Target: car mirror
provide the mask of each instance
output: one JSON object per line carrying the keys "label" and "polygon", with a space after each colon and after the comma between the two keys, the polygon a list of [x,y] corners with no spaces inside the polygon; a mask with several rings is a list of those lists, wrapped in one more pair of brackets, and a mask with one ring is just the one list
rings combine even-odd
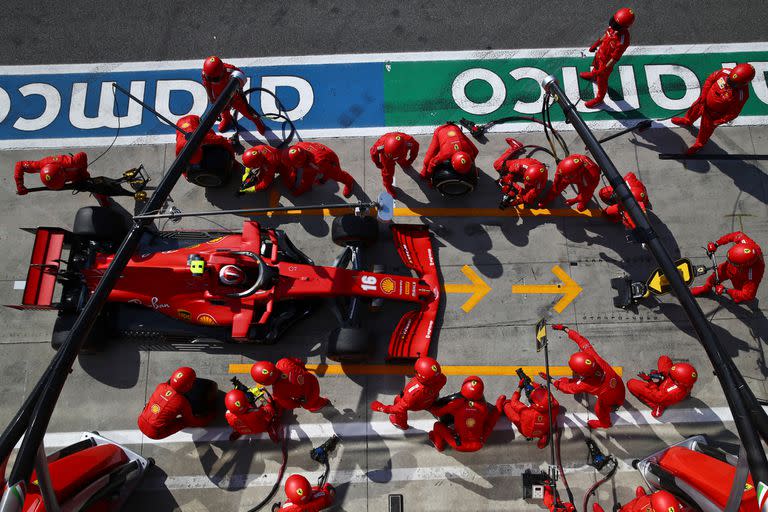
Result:
{"label": "car mirror", "polygon": [[384,191],[379,194],[377,202],[377,218],[379,222],[386,223],[391,223],[394,215],[394,199],[390,194]]}

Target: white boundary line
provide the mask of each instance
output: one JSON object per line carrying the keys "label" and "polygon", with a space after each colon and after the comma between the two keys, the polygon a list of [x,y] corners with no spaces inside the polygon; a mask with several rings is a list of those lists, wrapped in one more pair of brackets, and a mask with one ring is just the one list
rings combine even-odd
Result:
{"label": "white boundary line", "polygon": [[[472,60],[495,60],[500,59],[578,57],[587,56],[586,47],[492,50],[479,50],[432,52],[376,53],[300,56],[279,56],[271,57],[224,59],[240,67],[300,65],[429,61]],[[38,65],[24,66],[0,66],[0,75],[17,75],[112,72],[153,71],[200,68],[205,55],[201,55],[199,59],[189,60],[71,64]],[[699,53],[722,53],[748,51],[768,51],[768,42],[750,42],[746,43],[631,46],[624,55],[657,55]]]}
{"label": "white boundary line", "polygon": [[[327,423],[293,424],[289,426],[291,439],[324,439],[336,434],[343,438],[357,438],[374,435],[386,438],[395,438],[413,435],[423,435],[432,428],[435,419],[419,419],[408,421],[412,428],[404,433],[385,420],[333,424]],[[652,417],[649,410],[631,411],[621,410],[613,416],[615,426],[653,426],[726,422],[732,422],[733,418],[730,409],[728,407],[668,409],[660,421]],[[217,441],[226,441],[232,429],[221,427],[207,429],[189,429],[175,434],[165,439],[153,440],[145,437],[138,429],[128,430],[99,430],[100,435],[120,444],[131,445],[157,445],[177,443],[207,443]],[[50,448],[67,446],[81,439],[82,432],[46,433],[45,446]],[[587,421],[593,417],[589,412],[567,413],[562,417],[566,429],[575,429],[586,428]],[[502,418],[494,430],[506,431],[513,430],[510,422]],[[244,437],[237,442],[246,441],[250,438]],[[257,437],[267,439],[264,435]],[[768,412],[768,407],[763,408]]]}

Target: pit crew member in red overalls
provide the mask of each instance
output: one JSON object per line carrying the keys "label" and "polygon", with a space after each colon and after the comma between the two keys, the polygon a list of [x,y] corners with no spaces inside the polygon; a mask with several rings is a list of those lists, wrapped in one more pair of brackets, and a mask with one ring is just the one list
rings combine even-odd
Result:
{"label": "pit crew member in red overalls", "polygon": [[459,394],[455,395],[444,405],[432,409],[433,414],[437,417],[448,415],[453,416],[453,425],[449,426],[442,421],[438,421],[433,425],[433,430],[428,433],[429,439],[438,451],[444,451],[446,444],[457,451],[466,452],[473,452],[481,449],[500,416],[506,397],[502,395],[498,399],[494,408],[485,402],[483,393],[484,389],[484,382],[478,376],[470,376],[465,379]]}
{"label": "pit crew member in red overalls", "polygon": [[242,157],[243,164],[250,173],[243,184],[244,187],[251,183],[254,191],[259,191],[266,190],[273,182],[276,175],[279,175],[282,183],[286,188],[293,192],[295,179],[288,167],[283,161],[280,150],[268,145],[258,145],[252,147],[245,151]]}
{"label": "pit crew member in red overalls", "polygon": [[500,207],[504,208],[521,204],[527,207],[544,206],[537,200],[543,192],[548,179],[547,167],[540,161],[533,158],[520,158],[506,161],[501,169],[497,169],[500,174],[499,185],[505,197]]}
{"label": "pit crew member in red overalls", "polygon": [[[526,385],[521,381],[517,389],[503,407],[503,412],[523,436],[529,439],[538,438],[537,447],[541,449],[547,445],[551,429],[549,419],[549,395],[545,387],[535,383],[531,383],[532,389],[528,392],[529,406],[520,401],[521,391]],[[552,428],[556,425],[560,407],[558,401],[552,396]]]}
{"label": "pit crew member in red overalls", "polygon": [[375,166],[381,170],[383,184],[387,192],[395,199],[396,193],[393,187],[393,178],[395,171],[395,163],[399,164],[403,168],[409,167],[413,162],[417,156],[419,148],[419,144],[414,138],[407,134],[400,132],[391,132],[383,135],[376,141],[370,149],[370,155]]}
{"label": "pit crew member in red overalls", "polygon": [[[728,249],[726,261],[718,265],[717,272],[710,275],[704,285],[692,287],[691,292],[696,296],[707,294],[714,288],[717,294],[727,293],[735,303],[740,303],[754,300],[765,269],[765,265],[761,248],[757,243],[742,232],[733,232],[723,236],[715,242],[709,242],[707,246],[708,253],[713,254],[721,244],[731,243],[735,244]],[[722,282],[731,281],[733,288],[726,289]]]}
{"label": "pit crew member in red overalls", "polygon": [[278,431],[280,426],[279,411],[271,402],[271,400],[267,400],[260,404],[252,403],[247,393],[239,389],[234,389],[225,394],[225,405],[226,409],[225,418],[233,430],[229,439],[233,441],[244,435],[255,435],[266,432],[274,443],[278,443],[279,439]]}
{"label": "pit crew member in red overalls", "polygon": [[467,136],[463,134],[460,128],[456,124],[448,123],[435,129],[433,137],[424,157],[423,165],[420,175],[422,179],[430,179],[437,165],[448,161],[458,174],[466,174],[471,171],[474,165],[474,161],[478,154],[478,149]]}
{"label": "pit crew member in red overalls", "polygon": [[[636,488],[636,498],[620,508],[617,512],[693,512],[694,509],[686,506],[682,503],[672,494],[664,490],[660,490],[648,495],[641,485]],[[593,512],[604,512],[604,509],[597,503],[593,503]]]}
{"label": "pit crew member in red overalls", "polygon": [[[621,204],[614,195],[614,190],[612,186],[606,186],[601,188],[598,194],[601,200],[609,206],[603,209],[602,213],[610,220],[617,223],[621,221],[627,229],[635,229],[636,227],[634,223]],[[628,173],[624,177],[627,186],[644,213],[649,209],[651,209],[651,205],[645,185],[636,177],[634,173]]]}
{"label": "pit crew member in red overalls", "polygon": [[372,402],[370,407],[374,411],[389,414],[389,418],[392,424],[398,428],[405,430],[409,429],[408,421],[408,411],[416,411],[429,410],[438,397],[439,393],[446,383],[446,376],[441,373],[441,367],[437,361],[428,357],[420,357],[414,365],[415,375],[406,385],[400,395],[396,396],[392,405],[385,405],[378,401]]}
{"label": "pit crew member in red overalls", "polygon": [[185,428],[203,427],[208,425],[214,418],[216,411],[212,410],[203,416],[197,416],[193,414],[190,401],[183,395],[191,390],[196,379],[196,373],[191,367],[179,367],[169,380],[158,385],[138,418],[138,426],[144,435],[152,439],[163,439]]}
{"label": "pit crew member in red overalls", "polygon": [[734,120],[740,113],[749,97],[749,83],[755,78],[755,70],[753,66],[747,63],[737,64],[733,69],[723,68],[711,74],[706,80],[701,90],[700,96],[689,109],[684,117],[675,117],[670,120],[678,126],[691,126],[700,116],[701,120],[699,131],[695,143],[687,150],[686,154],[693,154],[700,150],[710,138],[716,127]]}
{"label": "pit crew member in red overalls", "polygon": [[283,409],[293,409],[301,407],[311,412],[317,412],[330,403],[328,399],[320,396],[320,392],[318,379],[306,369],[305,365],[300,359],[287,357],[281,359],[275,364],[268,361],[260,361],[253,364],[250,372],[253,379],[258,383],[264,386],[272,386],[272,396],[276,403]]}
{"label": "pit crew member in red overalls", "polygon": [[577,197],[565,200],[566,205],[571,206],[577,204],[577,211],[585,211],[600,181],[600,168],[588,156],[580,154],[572,154],[561,160],[557,167],[552,185],[545,199],[541,202],[542,206],[550,203],[554,198],[563,193],[569,185],[574,185],[577,190]]}
{"label": "pit crew member in red overalls", "polygon": [[285,484],[286,502],[278,510],[281,512],[317,512],[325,509],[333,505],[336,493],[334,488],[331,484],[326,482],[322,487],[318,486],[311,486],[308,480],[302,475],[295,474],[288,477]]}
{"label": "pit crew member in red overalls", "polygon": [[627,8],[622,8],[617,11],[609,21],[609,26],[604,34],[589,48],[589,52],[595,52],[591,71],[580,73],[580,77],[586,80],[597,82],[598,90],[594,99],[585,102],[585,107],[592,108],[603,102],[608,89],[608,79],[615,66],[630,44],[630,37],[628,29],[634,21],[635,17],[634,10]]}
{"label": "pit crew member in red overalls", "polygon": [[691,364],[682,362],[674,364],[667,355],[661,355],[658,360],[658,371],[650,374],[642,373],[637,374],[643,380],[631,379],[627,382],[627,389],[640,400],[651,408],[652,416],[657,418],[661,416],[666,408],[683,400],[689,396],[698,376],[696,370]]}
{"label": "pit crew member in red overalls", "polygon": [[323,183],[329,178],[345,185],[342,192],[345,197],[350,197],[355,183],[354,178],[341,168],[338,156],[328,147],[323,144],[312,142],[300,142],[290,147],[287,153],[287,163],[291,168],[292,173],[301,173],[301,181],[293,193],[298,196],[308,192],[316,182]]}
{"label": "pit crew member in red overalls", "polygon": [[[596,420],[588,420],[588,427],[592,429],[610,427],[612,423],[610,416],[611,410],[621,406],[625,399],[625,387],[621,378],[608,363],[599,356],[587,339],[574,330],[560,324],[555,324],[552,329],[565,331],[571,340],[576,342],[580,350],[570,356],[569,365],[576,377],[571,378],[561,378],[553,382],[556,389],[567,394],[587,393],[593,395],[597,398],[595,409]],[[542,372],[542,376],[547,377]]]}
{"label": "pit crew member in red overalls", "polygon": [[[202,75],[202,83],[207,93],[210,102],[214,103],[228,83],[233,72],[237,72],[245,79],[245,75],[239,68],[224,62],[217,56],[210,56],[204,61]],[[221,114],[218,129],[220,133],[227,130],[233,122],[230,110],[233,109],[237,111],[244,117],[252,121],[260,135],[265,134],[265,127],[258,113],[251,107],[242,91],[238,90],[234,95],[230,103]]]}
{"label": "pit crew member in red overalls", "polygon": [[551,484],[544,484],[544,493],[543,502],[545,507],[551,512],[575,512],[575,506],[569,502],[563,502],[561,498],[556,493]]}
{"label": "pit crew member in red overalls", "polygon": [[50,190],[60,190],[67,184],[80,182],[89,179],[90,175],[87,170],[88,163],[86,153],[80,152],[74,155],[61,155],[49,156],[36,161],[18,161],[15,166],[14,177],[18,195],[25,195],[29,192],[24,183],[24,173],[39,173],[42,184]]}

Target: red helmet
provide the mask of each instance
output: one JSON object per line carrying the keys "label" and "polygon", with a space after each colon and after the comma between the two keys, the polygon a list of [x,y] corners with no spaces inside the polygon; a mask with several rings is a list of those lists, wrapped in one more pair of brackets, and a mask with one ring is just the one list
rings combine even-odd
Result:
{"label": "red helmet", "polygon": [[203,69],[203,73],[206,77],[206,78],[215,80],[219,79],[223,76],[225,68],[223,61],[219,57],[215,56],[209,56],[204,62]]}
{"label": "red helmet", "polygon": [[579,376],[588,377],[594,375],[597,370],[596,362],[586,353],[579,351],[571,355],[568,363],[573,372]]}
{"label": "red helmet", "polygon": [[670,369],[669,374],[673,381],[682,386],[687,387],[692,387],[698,377],[695,367],[688,363],[675,363]]}
{"label": "red helmet", "polygon": [[463,397],[471,401],[478,401],[483,398],[484,384],[480,378],[476,376],[469,376],[464,381],[460,392]]}
{"label": "red helmet", "polygon": [[255,382],[264,386],[272,385],[279,377],[279,371],[276,367],[275,364],[269,361],[260,361],[253,364],[250,371],[251,375]]}
{"label": "red helmet", "polygon": [[308,480],[303,475],[294,474],[287,478],[285,485],[285,492],[288,499],[293,503],[303,503],[310,499],[312,495],[312,488]]}
{"label": "red helmet", "polygon": [[632,181],[632,183],[628,184],[630,191],[636,200],[640,203],[648,203],[649,199],[645,185],[638,181]]}
{"label": "red helmet", "polygon": [[196,379],[196,372],[191,367],[180,367],[173,374],[169,382],[172,388],[179,393],[185,393],[191,390],[194,382]]}
{"label": "red helmet", "polygon": [[727,251],[727,258],[730,263],[736,266],[748,266],[753,264],[760,258],[760,249],[749,243],[736,243]]}
{"label": "red helmet", "polygon": [[533,165],[528,167],[525,172],[523,176],[524,182],[526,186],[539,186],[545,184],[547,180],[548,176],[547,168],[542,164],[540,165]]}
{"label": "red helmet", "polygon": [[464,174],[468,172],[472,167],[472,161],[468,153],[461,151],[456,151],[451,158],[451,164],[454,170],[460,174]]}
{"label": "red helmet", "polygon": [[653,493],[650,498],[651,506],[654,512],[674,512],[682,509],[682,505],[678,499],[672,494],[664,490],[660,490]]}
{"label": "red helmet", "polygon": [[248,410],[249,406],[248,398],[245,392],[234,388],[225,395],[225,406],[227,410],[233,414],[238,415],[245,413]]}
{"label": "red helmet", "polygon": [[199,126],[200,122],[200,117],[194,114],[190,114],[182,117],[177,121],[176,126],[180,128],[184,131],[188,133],[192,132]]}
{"label": "red helmet", "polygon": [[421,380],[426,381],[433,378],[441,373],[441,369],[440,365],[436,360],[429,357],[420,357],[415,363],[414,367],[417,377]]}
{"label": "red helmet", "polygon": [[308,157],[307,151],[299,147],[294,146],[289,149],[288,154],[288,160],[291,165],[295,167],[300,167],[306,164]]}
{"label": "red helmet", "polygon": [[265,155],[256,149],[252,147],[247,150],[243,153],[242,160],[243,164],[247,167],[251,169],[259,169],[265,164],[266,160]]}
{"label": "red helmet", "polygon": [[747,63],[742,63],[736,65],[732,70],[730,74],[729,80],[737,85],[745,85],[753,80],[755,76],[755,68],[751,64]]}
{"label": "red helmet", "polygon": [[396,160],[404,156],[406,151],[405,141],[400,133],[389,133],[384,142],[384,152],[388,157]]}
{"label": "red helmet", "polygon": [[40,178],[43,184],[48,188],[54,190],[59,190],[63,188],[66,183],[66,177],[64,172],[59,165],[49,164],[43,167],[40,171]]}
{"label": "red helmet", "polygon": [[582,155],[575,154],[568,156],[560,162],[557,166],[556,172],[566,177],[571,178],[575,177],[580,168],[584,166],[586,157]]}
{"label": "red helmet", "polygon": [[[549,403],[548,394],[545,388],[541,386],[537,386],[531,392],[529,398],[530,402],[533,407],[541,412],[546,412],[549,408]],[[552,397],[552,402],[553,412],[558,410],[559,404],[553,395]]]}
{"label": "red helmet", "polygon": [[632,25],[635,19],[635,15],[633,10],[629,8],[621,8],[614,14],[613,18],[616,23],[623,28],[627,28]]}
{"label": "red helmet", "polygon": [[229,264],[222,267],[219,272],[219,279],[220,283],[230,286],[238,286],[243,284],[246,279],[246,273],[242,268],[237,265]]}

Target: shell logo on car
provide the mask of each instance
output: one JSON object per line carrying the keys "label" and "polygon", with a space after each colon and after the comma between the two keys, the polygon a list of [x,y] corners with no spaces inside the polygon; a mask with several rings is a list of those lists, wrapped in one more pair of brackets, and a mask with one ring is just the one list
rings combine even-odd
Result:
{"label": "shell logo on car", "polygon": [[217,323],[215,319],[212,315],[203,313],[197,316],[197,322],[202,325],[217,325]]}
{"label": "shell logo on car", "polygon": [[386,294],[392,294],[395,290],[395,283],[393,279],[389,278],[384,278],[380,283],[380,287],[382,291]]}

